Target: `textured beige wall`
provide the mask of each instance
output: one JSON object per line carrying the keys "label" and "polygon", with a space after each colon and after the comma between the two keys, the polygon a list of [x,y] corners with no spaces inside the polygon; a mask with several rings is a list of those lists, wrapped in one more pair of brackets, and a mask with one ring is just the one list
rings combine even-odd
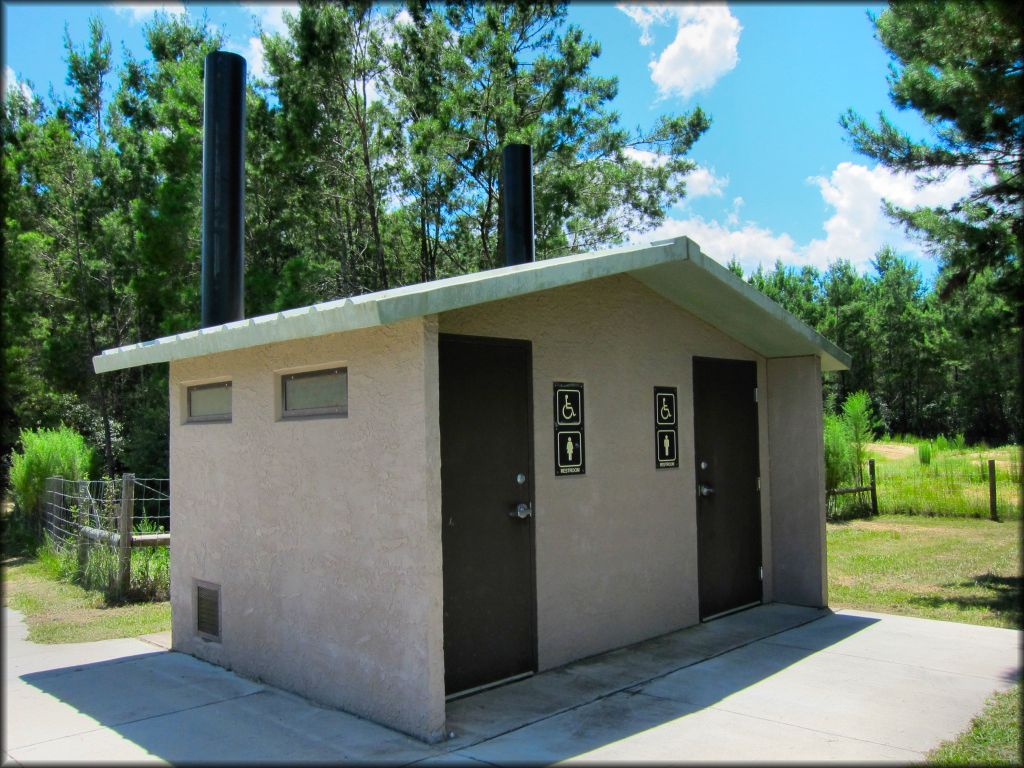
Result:
{"label": "textured beige wall", "polygon": [[827,587],[824,462],[822,435],[822,403],[820,361],[816,356],[774,359],[767,361],[769,440],[772,450],[771,457],[772,503],[771,516],[774,546],[774,596],[777,601],[814,606],[827,606]]}
{"label": "textured beige wall", "polygon": [[[439,317],[440,332],[525,339],[533,341],[535,493],[539,665],[541,670],[698,622],[695,479],[693,461],[692,356],[705,356],[757,360],[760,385],[764,385],[764,361],[750,350],[657,295],[628,276],[618,276],[447,313]],[[552,382],[581,381],[585,383],[586,476],[555,477],[553,467]],[[679,391],[679,469],[655,469],[653,453],[653,386],[677,386]],[[760,410],[763,512],[767,510],[767,424],[763,406]],[[764,550],[770,551],[771,523],[763,513]]]}
{"label": "textured beige wall", "polygon": [[[444,706],[436,321],[430,317],[378,328],[284,343],[176,362],[171,365],[171,468],[174,529],[172,568],[173,647],[429,740],[443,734]],[[348,366],[349,417],[280,421],[274,416],[281,370],[336,364]],[[233,421],[229,424],[182,424],[182,386],[223,377],[233,380]],[[194,578],[222,585],[222,643],[204,642],[194,633]]]}

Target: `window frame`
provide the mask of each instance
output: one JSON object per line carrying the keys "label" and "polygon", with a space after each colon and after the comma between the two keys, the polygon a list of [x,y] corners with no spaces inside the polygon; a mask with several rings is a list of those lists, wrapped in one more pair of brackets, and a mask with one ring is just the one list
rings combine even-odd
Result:
{"label": "window frame", "polygon": [[[348,418],[348,366],[331,366],[305,371],[280,374],[280,420],[299,420],[313,418]],[[296,379],[313,378],[326,374],[343,375],[345,384],[344,403],[339,406],[328,406],[298,409],[288,409],[287,404],[287,390],[288,382]]]}
{"label": "window frame", "polygon": [[[231,423],[233,414],[233,381],[224,381],[190,385],[186,385],[185,410],[185,423]],[[192,392],[200,390],[213,389],[216,388],[226,388],[231,391],[229,409],[226,414],[216,414],[201,416],[192,416]]]}

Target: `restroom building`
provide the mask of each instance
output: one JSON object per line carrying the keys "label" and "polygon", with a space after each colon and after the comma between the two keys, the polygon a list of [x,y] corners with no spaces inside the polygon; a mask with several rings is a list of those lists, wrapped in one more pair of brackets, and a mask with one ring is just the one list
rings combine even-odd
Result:
{"label": "restroom building", "polygon": [[701,252],[696,242],[679,239],[511,266],[250,318],[104,352],[93,360],[97,373],[169,361],[173,648],[431,741],[445,734],[445,700],[766,602],[827,605],[821,372],[847,368],[849,356]]}

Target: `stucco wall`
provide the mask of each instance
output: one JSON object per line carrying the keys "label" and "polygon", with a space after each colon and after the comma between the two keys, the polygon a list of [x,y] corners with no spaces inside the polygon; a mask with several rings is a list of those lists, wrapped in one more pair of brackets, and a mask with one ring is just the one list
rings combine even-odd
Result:
{"label": "stucco wall", "polygon": [[[539,667],[545,669],[698,622],[695,479],[693,461],[692,356],[711,356],[758,361],[758,380],[764,389],[764,360],[744,346],[662,298],[628,276],[618,276],[446,313],[439,317],[440,332],[524,339],[533,341],[535,494]],[[551,390],[554,381],[581,381],[585,384],[586,476],[554,477]],[[653,453],[653,386],[677,386],[679,393],[679,469],[655,469]],[[763,406],[760,410],[763,513],[768,509],[767,423]],[[770,554],[772,532],[767,514],[763,514],[763,547]],[[765,559],[766,582],[770,572],[770,559]],[[766,583],[765,598],[770,599],[770,585]]]}
{"label": "stucco wall", "polygon": [[767,361],[769,441],[771,447],[772,517],[775,568],[774,573],[774,596],[777,601],[814,606],[827,606],[827,588],[824,463],[822,435],[822,403],[820,362],[816,356],[773,359]]}
{"label": "stucco wall", "polygon": [[[266,346],[172,363],[170,372],[172,513],[174,517],[172,571],[173,647],[429,740],[443,734],[444,711],[436,320],[418,319],[390,326]],[[275,417],[281,370],[342,364],[348,367],[348,417],[282,421]],[[183,386],[225,376],[233,381],[233,422],[226,424],[182,424]],[[222,643],[204,641],[195,634],[194,579],[221,584]]]}

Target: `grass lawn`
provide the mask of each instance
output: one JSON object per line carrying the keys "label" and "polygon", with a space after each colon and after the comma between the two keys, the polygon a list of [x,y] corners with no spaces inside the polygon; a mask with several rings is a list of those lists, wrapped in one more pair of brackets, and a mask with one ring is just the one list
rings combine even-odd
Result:
{"label": "grass lawn", "polygon": [[943,765],[1022,765],[1021,720],[1021,686],[1019,684],[1010,690],[993,694],[986,704],[985,710],[973,720],[970,728],[957,739],[945,742],[928,755],[928,763]]}
{"label": "grass lawn", "polygon": [[827,524],[829,601],[833,608],[850,608],[1001,627],[1022,629],[1021,590],[1020,521],[994,522],[988,520],[886,515]]}
{"label": "grass lawn", "polygon": [[4,604],[22,613],[29,628],[29,640],[40,643],[65,643],[131,637],[169,630],[171,617],[170,601],[107,606],[101,592],[84,589],[80,586],[56,580],[44,563],[33,557],[13,557],[5,560],[2,567]]}

